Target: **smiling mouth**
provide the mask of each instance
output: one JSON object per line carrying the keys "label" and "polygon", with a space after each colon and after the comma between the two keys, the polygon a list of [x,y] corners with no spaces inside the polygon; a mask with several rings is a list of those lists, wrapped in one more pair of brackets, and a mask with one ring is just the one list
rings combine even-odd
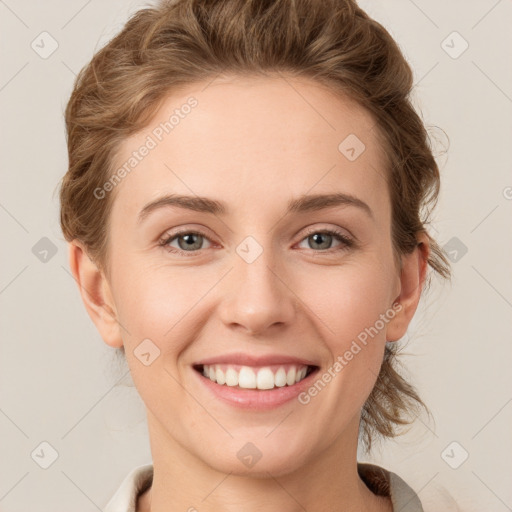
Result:
{"label": "smiling mouth", "polygon": [[257,367],[227,364],[214,364],[210,365],[194,365],[193,368],[204,377],[219,385],[238,389],[271,390],[276,388],[289,387],[299,383],[310,375],[318,370],[317,366],[298,364],[292,364],[272,365]]}

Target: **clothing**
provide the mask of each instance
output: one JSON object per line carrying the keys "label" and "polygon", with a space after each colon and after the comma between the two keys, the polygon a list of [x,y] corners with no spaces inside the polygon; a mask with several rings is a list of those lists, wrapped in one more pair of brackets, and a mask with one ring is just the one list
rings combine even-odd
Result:
{"label": "clothing", "polygon": [[[398,475],[379,466],[366,463],[358,463],[358,473],[367,486],[376,494],[390,496],[393,506],[393,511],[400,512],[425,512],[417,495]],[[125,478],[118,489],[105,508],[103,512],[136,512],[136,504],[138,495],[143,493],[152,484],[153,470],[153,464],[149,464],[135,467]]]}

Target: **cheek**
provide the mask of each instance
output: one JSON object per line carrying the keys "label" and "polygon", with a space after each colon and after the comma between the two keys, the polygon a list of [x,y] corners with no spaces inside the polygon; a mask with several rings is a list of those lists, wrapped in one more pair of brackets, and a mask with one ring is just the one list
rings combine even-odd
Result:
{"label": "cheek", "polygon": [[[192,271],[187,271],[182,268],[171,272],[165,269],[147,266],[144,268],[142,261],[131,264],[127,260],[122,268],[119,268],[117,286],[120,302],[117,310],[120,322],[126,329],[123,333],[126,357],[135,384],[147,407],[157,416],[164,413],[169,403],[178,404],[182,407],[188,407],[182,388],[178,382],[182,380],[181,370],[176,364],[182,354],[195,336],[194,329],[200,329],[202,318],[197,315],[204,312],[198,303],[212,285],[206,276],[202,279]],[[141,354],[149,352],[149,362],[146,366]]]}
{"label": "cheek", "polygon": [[178,268],[174,271],[150,266],[141,261],[130,265],[128,261],[118,272],[116,285],[119,299],[116,303],[118,316],[133,336],[153,337],[161,341],[173,336],[173,331],[179,328],[180,323],[193,309],[197,303],[206,293],[214,281],[207,276],[199,277],[197,269],[187,268]]}
{"label": "cheek", "polygon": [[[333,345],[339,345],[339,349],[343,348],[346,342],[357,337],[359,333],[373,326],[379,319],[381,314],[385,313],[392,305],[394,276],[391,266],[384,267],[379,261],[375,261],[370,264],[359,262],[342,266],[336,269],[330,269],[322,279],[309,279],[303,283],[305,296],[309,307],[322,321],[324,325],[327,339],[331,340]],[[378,327],[383,328],[379,321]],[[326,282],[324,286],[319,285]]]}
{"label": "cheek", "polygon": [[[178,364],[193,340],[199,338],[204,325],[212,315],[215,305],[210,303],[208,293],[219,280],[219,272],[205,271],[201,272],[196,268],[190,267],[170,268],[166,266],[149,265],[141,260],[130,263],[127,259],[118,270],[118,279],[117,286],[119,302],[117,313],[120,323],[127,329],[121,331],[127,360],[135,383],[148,406],[155,411],[160,407],[159,401],[163,396],[171,397],[176,403],[183,402],[183,390],[176,382],[185,378],[182,365]],[[158,355],[150,365],[146,366],[136,356],[147,346]],[[161,393],[155,396],[154,389],[160,389]]]}
{"label": "cheek", "polygon": [[392,308],[393,288],[395,277],[392,264],[383,264],[383,260],[373,259],[371,263],[362,261],[342,267],[331,273],[326,281],[330,284],[321,290],[315,286],[311,288],[307,303],[321,321],[324,342],[332,359],[328,366],[337,377],[333,379],[334,384],[346,401],[352,402],[356,405],[360,406],[372,388],[381,366],[385,347],[387,326],[396,313]]}
{"label": "cheek", "polygon": [[[313,415],[327,414],[334,419],[333,427],[336,432],[350,418],[357,415],[370,393],[378,376],[384,353],[386,341],[386,325],[394,315],[394,310],[390,309],[390,299],[392,295],[393,274],[389,268],[387,274],[379,264],[340,268],[330,276],[328,287],[321,292],[316,286],[308,296],[308,305],[321,320],[318,324],[322,331],[322,339],[330,356],[330,360],[301,398],[303,404],[312,403]],[[391,312],[387,318],[385,312]]]}

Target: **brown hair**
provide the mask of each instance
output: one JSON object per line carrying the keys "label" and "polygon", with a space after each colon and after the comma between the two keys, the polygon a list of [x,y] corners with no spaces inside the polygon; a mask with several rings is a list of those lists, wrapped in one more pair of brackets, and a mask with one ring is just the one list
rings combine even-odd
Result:
{"label": "brown hair", "polygon": [[[108,225],[113,193],[99,201],[93,191],[103,185],[113,173],[116,150],[124,139],[145,127],[169,93],[179,87],[227,73],[240,75],[284,73],[313,79],[353,99],[373,115],[388,160],[387,178],[392,207],[392,238],[395,255],[408,254],[418,245],[417,234],[425,232],[430,240],[429,266],[441,277],[450,278],[449,264],[441,248],[425,229],[439,193],[439,170],[431,150],[428,134],[410,99],[413,83],[412,71],[394,40],[386,30],[359,8],[354,0],[163,0],[156,6],[138,11],[128,21],[121,32],[99,51],[77,77],[65,114],[69,160],[69,168],[60,186],[61,225],[66,241],[77,239],[84,244],[91,257],[108,276]],[[362,410],[361,431],[363,441],[369,450],[374,432],[391,437],[397,434],[397,427],[411,422],[405,416],[423,405],[414,388],[395,370],[397,343],[387,343],[383,362],[377,382]]]}

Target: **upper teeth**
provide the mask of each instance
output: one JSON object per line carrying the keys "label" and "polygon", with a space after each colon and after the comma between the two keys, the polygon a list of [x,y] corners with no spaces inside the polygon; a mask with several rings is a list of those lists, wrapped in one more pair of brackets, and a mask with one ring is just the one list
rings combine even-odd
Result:
{"label": "upper teeth", "polygon": [[248,366],[226,365],[213,364],[215,365],[203,365],[203,375],[218,384],[233,387],[239,386],[241,388],[267,390],[276,387],[290,386],[304,379],[308,369],[307,365],[294,365],[278,366],[273,368],[269,367],[253,368]]}

